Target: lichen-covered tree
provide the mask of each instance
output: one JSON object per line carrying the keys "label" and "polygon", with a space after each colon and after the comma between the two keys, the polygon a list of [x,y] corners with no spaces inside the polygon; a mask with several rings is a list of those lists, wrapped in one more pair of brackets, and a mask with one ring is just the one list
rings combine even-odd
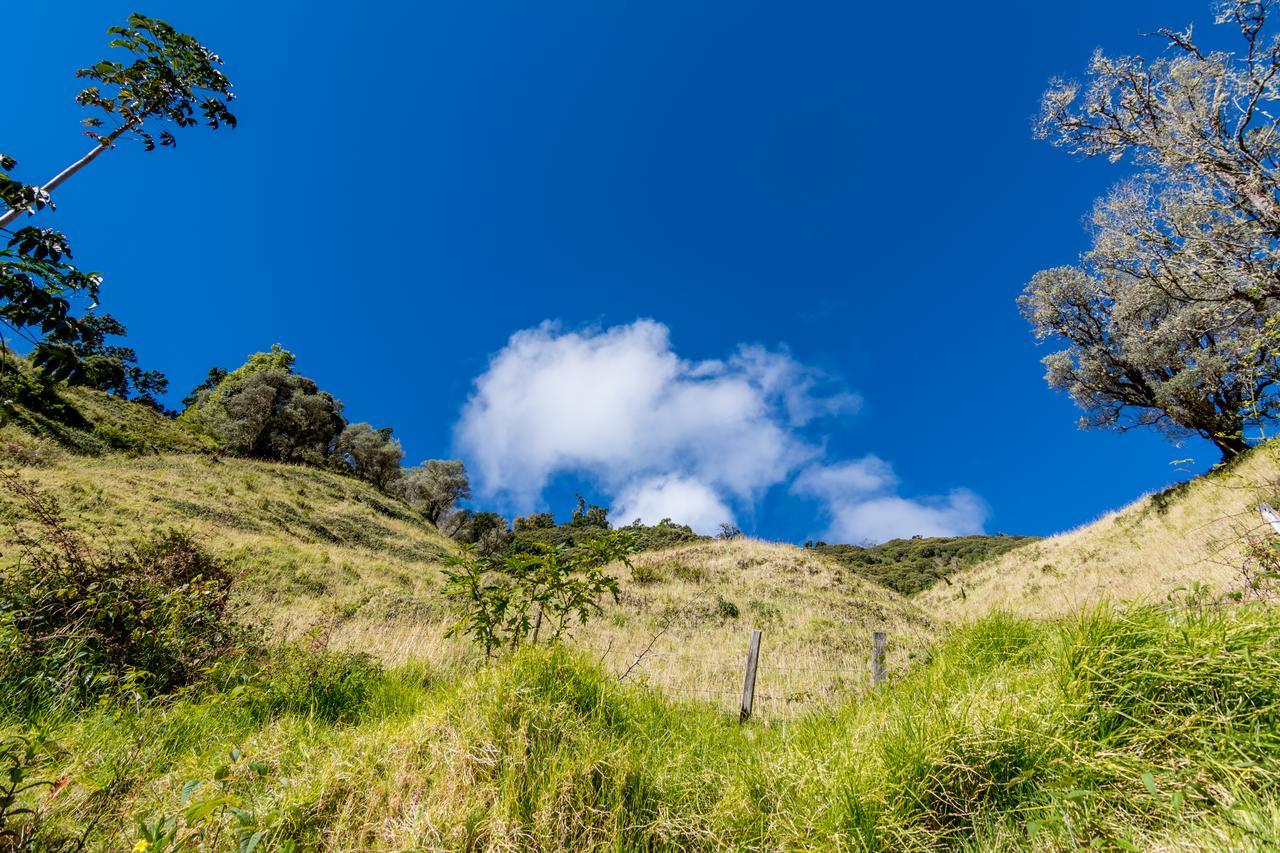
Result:
{"label": "lichen-covered tree", "polygon": [[469,480],[464,464],[459,460],[428,460],[420,466],[405,470],[395,485],[396,491],[412,506],[419,511],[433,524],[440,525],[442,521],[460,500],[470,497],[471,493]]}
{"label": "lichen-covered tree", "polygon": [[390,428],[374,429],[369,423],[356,423],[347,425],[337,439],[334,452],[350,465],[355,474],[380,489],[386,489],[401,476],[401,463],[404,453],[399,441],[392,438]]}
{"label": "lichen-covered tree", "polygon": [[1246,427],[1273,421],[1280,412],[1275,389],[1280,376],[1280,364],[1267,340],[1269,322],[1280,302],[1266,299],[1260,311],[1245,302],[1179,301],[1144,279],[1113,271],[1093,276],[1077,267],[1063,267],[1039,272],[1028,285],[1018,304],[1039,338],[1062,342],[1066,347],[1044,358],[1049,385],[1067,392],[1084,411],[1081,427],[1126,430],[1135,427],[1156,427],[1176,440],[1193,433],[1211,441],[1228,460],[1247,448]]}
{"label": "lichen-covered tree", "polygon": [[1156,59],[1095,53],[1088,67],[1088,83],[1054,79],[1044,96],[1037,134],[1077,153],[1119,160],[1127,156],[1146,173],[1119,187],[1095,211],[1095,245],[1085,261],[1096,269],[1114,270],[1144,279],[1176,300],[1248,302],[1255,310],[1280,293],[1280,35],[1275,30],[1275,0],[1218,2],[1216,22],[1236,32],[1238,49],[1232,51],[1203,49],[1189,30],[1160,29],[1165,48]]}

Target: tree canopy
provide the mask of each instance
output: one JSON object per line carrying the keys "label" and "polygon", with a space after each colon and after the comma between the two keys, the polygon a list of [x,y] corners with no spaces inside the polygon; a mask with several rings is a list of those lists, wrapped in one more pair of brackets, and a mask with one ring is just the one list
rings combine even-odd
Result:
{"label": "tree canopy", "polygon": [[1130,157],[1142,173],[1118,184],[1094,207],[1091,247],[1075,266],[1043,270],[1028,285],[1019,305],[1039,338],[1063,341],[1066,346],[1045,358],[1047,383],[1068,393],[1083,410],[1082,427],[1122,429],[1152,425],[1176,439],[1195,433],[1213,442],[1227,460],[1248,447],[1247,427],[1271,422],[1279,414],[1274,387],[1280,371],[1275,320],[1280,303],[1280,148],[1280,35],[1269,31],[1276,3],[1229,0],[1218,5],[1217,23],[1236,31],[1241,49],[1235,52],[1204,50],[1188,31],[1160,30],[1168,50],[1157,59],[1094,53],[1087,83],[1054,79],[1044,95],[1037,134],[1084,156]]}

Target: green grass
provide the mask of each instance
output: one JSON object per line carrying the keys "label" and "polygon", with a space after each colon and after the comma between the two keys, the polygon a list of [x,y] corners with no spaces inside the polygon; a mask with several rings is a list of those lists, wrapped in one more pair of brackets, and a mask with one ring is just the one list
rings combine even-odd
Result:
{"label": "green grass", "polygon": [[641,687],[621,686],[570,650],[533,649],[470,674],[402,666],[336,694],[331,707],[265,706],[251,689],[134,707],[110,703],[67,721],[47,721],[56,744],[37,769],[45,778],[68,780],[51,801],[41,792],[41,843],[51,844],[92,824],[90,849],[128,849],[138,838],[136,819],[179,815],[187,805],[224,797],[242,811],[240,820],[214,807],[200,826],[223,828],[212,849],[232,849],[235,823],[266,831],[261,849],[279,849],[291,838],[304,849],[867,849],[1273,849],[1280,841],[1280,611],[1241,607],[1180,612],[1100,610],[1070,622],[1035,622],[997,615],[959,630],[927,662],[870,697],[782,725],[739,724],[708,706],[673,703]]}

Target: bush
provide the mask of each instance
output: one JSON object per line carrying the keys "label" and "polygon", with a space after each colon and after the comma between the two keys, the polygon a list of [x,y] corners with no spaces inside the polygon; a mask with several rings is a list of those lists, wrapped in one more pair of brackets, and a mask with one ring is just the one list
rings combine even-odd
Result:
{"label": "bush", "polygon": [[445,593],[461,607],[461,616],[445,635],[466,634],[490,656],[496,648],[517,646],[529,638],[536,644],[540,633],[552,641],[560,639],[573,621],[583,624],[603,611],[601,600],[608,593],[616,603],[619,596],[619,582],[604,569],[617,560],[630,567],[629,555],[634,547],[625,534],[617,533],[593,541],[584,549],[544,546],[537,555],[515,553],[500,559],[481,558],[470,548],[451,560],[445,571]]}
{"label": "bush", "polygon": [[107,692],[126,690],[140,697],[161,694],[197,682],[213,662],[233,652],[245,635],[227,614],[232,578],[224,565],[210,556],[186,533],[170,530],[116,552],[96,551],[66,524],[56,502],[14,474],[0,474],[0,480],[17,502],[22,517],[13,528],[21,556],[0,575],[0,682],[15,706],[75,706]]}

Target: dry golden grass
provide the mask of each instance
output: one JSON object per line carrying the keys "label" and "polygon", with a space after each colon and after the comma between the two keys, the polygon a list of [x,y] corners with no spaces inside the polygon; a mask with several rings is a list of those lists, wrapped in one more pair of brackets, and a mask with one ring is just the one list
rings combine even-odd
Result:
{"label": "dry golden grass", "polygon": [[783,716],[835,696],[867,689],[872,631],[885,631],[889,634],[888,665],[891,672],[902,672],[933,638],[933,626],[923,612],[898,594],[853,575],[833,561],[793,546],[748,539],[694,543],[635,556],[631,573],[623,570],[621,605],[575,632],[574,643],[590,649],[610,672],[647,683],[673,695],[702,699],[728,709],[736,708],[741,696],[744,662],[751,628],[763,631],[756,687],[756,711],[764,717]]}
{"label": "dry golden grass", "polygon": [[[198,455],[80,456],[25,446],[1,461],[59,498],[72,523],[103,543],[115,542],[165,526],[187,529],[241,571],[239,613],[244,621],[265,626],[276,636],[290,639],[321,626],[334,645],[369,652],[391,666],[417,660],[452,669],[474,665],[478,657],[464,639],[443,636],[455,616],[440,591],[442,565],[454,546],[407,506],[352,478],[304,467]],[[757,713],[782,717],[831,697],[867,688],[872,630],[889,632],[889,671],[901,671],[932,637],[932,624],[919,608],[891,591],[861,579],[827,558],[787,545],[739,540],[699,543],[636,556],[633,571],[616,567],[623,588],[620,603],[607,603],[603,617],[573,630],[570,643],[583,647],[610,672],[663,689],[673,695],[710,701],[727,709],[735,708],[741,694],[743,665],[750,628],[764,631],[757,687]]]}
{"label": "dry golden grass", "polygon": [[1249,535],[1273,535],[1256,508],[1261,500],[1275,502],[1280,485],[1280,444],[1260,446],[1233,465],[1161,493],[1146,496],[1083,527],[1017,549],[1001,557],[970,567],[912,599],[927,610],[948,621],[968,621],[998,610],[1036,617],[1049,617],[1074,613],[1098,602],[1158,602],[1197,583],[1219,594],[1239,585],[1243,545]]}

